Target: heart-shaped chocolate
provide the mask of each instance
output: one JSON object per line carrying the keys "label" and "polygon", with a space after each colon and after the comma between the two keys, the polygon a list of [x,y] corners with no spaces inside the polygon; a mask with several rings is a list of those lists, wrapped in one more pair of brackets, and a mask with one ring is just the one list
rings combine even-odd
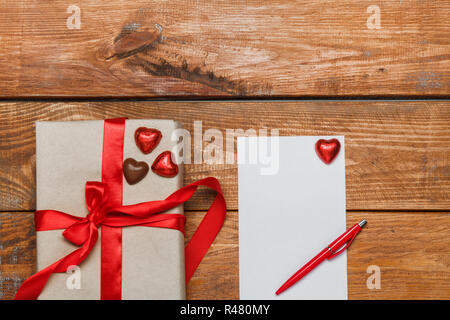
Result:
{"label": "heart-shaped chocolate", "polygon": [[139,162],[132,158],[128,158],[124,161],[123,166],[123,170],[124,176],[127,182],[131,185],[133,185],[137,183],[143,179],[147,174],[149,170],[149,165],[145,162]]}
{"label": "heart-shaped chocolate", "polygon": [[321,139],[316,142],[315,147],[316,152],[319,157],[324,163],[329,164],[336,158],[340,150],[340,141],[334,138],[329,140]]}
{"label": "heart-shaped chocolate", "polygon": [[135,140],[136,144],[141,151],[145,154],[147,154],[151,152],[156,148],[160,141],[162,137],[162,135],[160,131],[156,129],[152,128],[140,127],[135,131]]}
{"label": "heart-shaped chocolate", "polygon": [[178,173],[178,165],[172,161],[171,152],[169,151],[164,151],[155,159],[151,167],[153,172],[161,176],[166,177],[173,177],[177,175]]}

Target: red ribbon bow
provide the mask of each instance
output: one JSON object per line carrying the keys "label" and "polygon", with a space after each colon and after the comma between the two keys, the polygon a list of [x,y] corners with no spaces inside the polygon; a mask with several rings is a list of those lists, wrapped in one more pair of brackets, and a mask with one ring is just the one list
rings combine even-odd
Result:
{"label": "red ribbon bow", "polygon": [[[185,270],[187,283],[198,266],[223,224],[226,213],[226,204],[218,180],[212,177],[208,177],[179,189],[164,200],[152,201],[127,206],[117,205],[117,194],[112,193],[108,184],[103,182],[87,182],[85,193],[88,212],[87,216],[83,218],[53,210],[41,210],[35,212],[35,223],[36,231],[44,231],[60,229],[65,229],[63,236],[72,243],[81,247],[27,279],[18,290],[15,299],[37,299],[52,273],[66,272],[70,266],[81,264],[91,251],[98,239],[98,228],[103,226],[102,239],[104,233],[112,237],[108,238],[114,245],[102,240],[102,272],[109,270],[105,277],[102,273],[101,294],[102,298],[121,298],[121,228],[129,226],[141,226],[167,228],[178,230],[184,233],[185,216],[180,214],[173,214],[161,213],[182,204],[192,197],[198,186],[205,186],[217,191],[216,198],[185,249]],[[118,135],[115,140],[121,137],[122,143],[115,145],[123,149],[123,136]],[[110,124],[117,124],[113,120],[105,120],[105,127]],[[117,185],[113,185],[113,190],[117,191]],[[105,134],[104,143],[108,140]],[[120,239],[115,231],[119,231]]]}

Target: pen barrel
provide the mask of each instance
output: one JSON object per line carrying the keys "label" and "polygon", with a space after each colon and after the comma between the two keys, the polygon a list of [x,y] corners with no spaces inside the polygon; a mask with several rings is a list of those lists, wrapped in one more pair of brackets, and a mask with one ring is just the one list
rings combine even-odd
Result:
{"label": "pen barrel", "polygon": [[298,271],[299,275],[300,278],[296,279],[299,280],[300,279],[307,274],[322,262],[331,254],[327,247],[320,252],[306,264]]}
{"label": "pen barrel", "polygon": [[327,247],[325,248],[301,268],[283,284],[277,292],[278,295],[280,293],[287,289],[305,276],[318,265],[322,262],[331,254]]}
{"label": "pen barrel", "polygon": [[335,252],[345,244],[357,233],[361,230],[361,228],[358,223],[353,226],[345,232],[329,245],[327,249],[329,248],[333,254]]}

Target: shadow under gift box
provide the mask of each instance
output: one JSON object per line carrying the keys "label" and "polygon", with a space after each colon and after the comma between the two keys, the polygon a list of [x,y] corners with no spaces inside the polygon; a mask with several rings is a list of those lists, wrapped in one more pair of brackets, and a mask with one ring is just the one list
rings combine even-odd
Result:
{"label": "shadow under gift box", "polygon": [[[104,121],[36,122],[36,150],[37,210],[51,209],[65,212],[75,216],[84,217],[88,214],[85,199],[85,182],[90,181],[101,181],[102,171],[102,157]],[[132,226],[123,228],[122,251],[122,299],[185,299],[184,237],[181,231],[161,228]],[[161,152],[172,149],[177,142],[171,140],[171,133],[181,125],[177,122],[170,120],[127,120],[125,124],[124,145],[124,159],[131,158],[151,164]],[[72,273],[62,273],[52,274],[39,299],[100,299],[100,280],[101,226],[99,232],[99,239],[92,251],[80,266],[81,289],[71,288],[66,283]],[[144,179],[135,185],[130,185],[123,179],[123,205],[163,199],[181,187],[183,182],[183,168],[180,164],[180,172],[173,179],[159,176],[150,171]],[[62,236],[63,230],[37,231],[37,272],[70,253],[77,248]],[[149,154],[145,155],[137,147],[134,140],[135,130],[140,127],[156,128],[162,132],[162,138],[158,146]],[[165,213],[183,214],[183,207],[179,206]]]}

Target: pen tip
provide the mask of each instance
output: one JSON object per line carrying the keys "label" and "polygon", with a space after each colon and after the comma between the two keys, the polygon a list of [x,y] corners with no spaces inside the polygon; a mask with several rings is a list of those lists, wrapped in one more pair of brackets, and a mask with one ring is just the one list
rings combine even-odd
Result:
{"label": "pen tip", "polygon": [[365,219],[363,220],[358,223],[361,228],[365,226],[367,222]]}

